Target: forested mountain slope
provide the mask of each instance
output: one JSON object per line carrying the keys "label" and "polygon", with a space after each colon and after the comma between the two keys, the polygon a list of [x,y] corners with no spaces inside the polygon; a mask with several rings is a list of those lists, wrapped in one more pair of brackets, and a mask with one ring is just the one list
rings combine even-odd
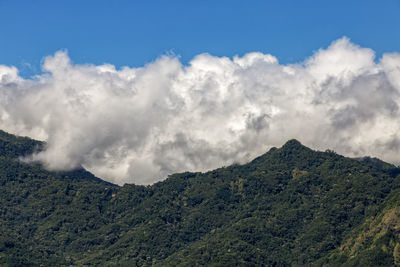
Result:
{"label": "forested mountain slope", "polygon": [[45,144],[26,138],[16,137],[0,131],[0,264],[7,266],[31,265],[56,266],[105,266],[187,266],[202,265],[225,266],[229,265],[256,266],[294,266],[349,265],[389,266],[400,262],[400,248],[398,234],[400,227],[399,213],[400,195],[398,191],[400,184],[399,168],[372,158],[356,159],[345,158],[331,151],[318,152],[305,147],[295,140],[288,141],[281,149],[273,148],[263,155],[244,165],[234,165],[204,173],[184,173],[171,175],[168,179],[150,186],[125,185],[121,187],[102,181],[82,169],[71,172],[48,172],[40,166],[19,162],[18,157],[39,149]]}

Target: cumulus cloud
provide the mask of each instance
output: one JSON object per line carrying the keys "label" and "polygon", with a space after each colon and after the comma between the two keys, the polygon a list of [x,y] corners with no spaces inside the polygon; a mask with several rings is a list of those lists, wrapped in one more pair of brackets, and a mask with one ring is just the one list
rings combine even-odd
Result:
{"label": "cumulus cloud", "polygon": [[44,73],[31,79],[22,78],[15,67],[0,65],[0,128],[16,134],[30,136],[47,142],[46,150],[30,156],[31,160],[40,161],[51,170],[67,170],[83,166],[104,179],[119,184],[127,183],[148,184],[164,179],[168,174],[185,170],[198,171],[206,170],[237,162],[245,162],[262,153],[272,146],[279,146],[289,139],[294,138],[313,148],[323,150],[329,148],[348,156],[371,155],[398,164],[400,148],[400,122],[399,118],[400,90],[400,54],[385,54],[376,62],[374,51],[351,43],[348,38],[341,38],[325,49],[321,49],[302,63],[281,65],[274,56],[256,52],[233,58],[217,57],[207,54],[198,55],[185,66],[176,57],[163,56],[143,67],[117,69],[112,65],[83,65],[73,64],[65,51],[60,51],[51,56],[46,57],[42,66]]}

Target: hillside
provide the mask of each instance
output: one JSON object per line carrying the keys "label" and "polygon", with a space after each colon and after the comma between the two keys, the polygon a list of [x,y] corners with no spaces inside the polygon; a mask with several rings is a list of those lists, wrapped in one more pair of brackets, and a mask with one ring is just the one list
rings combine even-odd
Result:
{"label": "hillside", "polygon": [[184,173],[171,175],[168,179],[150,186],[125,185],[121,187],[103,181],[82,169],[71,172],[48,172],[39,165],[31,165],[20,162],[18,157],[39,149],[45,144],[26,138],[16,137],[0,131],[0,265],[9,266],[91,266],[103,265],[120,266],[187,266],[202,265],[225,266],[301,266],[344,265],[389,266],[400,263],[400,248],[399,189],[400,183],[399,168],[372,158],[352,159],[338,155],[332,151],[323,152],[313,151],[295,140],[290,140],[280,148],[273,148],[263,155],[244,165],[234,165],[203,173]]}

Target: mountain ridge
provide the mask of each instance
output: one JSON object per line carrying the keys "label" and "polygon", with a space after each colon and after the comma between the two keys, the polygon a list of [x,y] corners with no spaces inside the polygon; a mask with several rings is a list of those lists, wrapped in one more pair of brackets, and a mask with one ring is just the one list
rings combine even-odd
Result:
{"label": "mountain ridge", "polygon": [[378,221],[391,211],[391,205],[397,208],[400,183],[398,168],[390,164],[369,160],[359,160],[347,158],[330,151],[326,152],[314,151],[304,146],[296,140],[289,140],[280,148],[274,148],[244,165],[233,165],[202,173],[185,172],[171,175],[166,180],[147,186],[128,184],[119,186],[104,182],[83,170],[72,172],[53,172],[44,170],[39,164],[27,164],[16,160],[18,153],[25,153],[34,147],[34,141],[6,135],[8,144],[0,147],[0,264],[7,266],[31,265],[68,266],[110,265],[129,266],[192,266],[197,264],[220,266],[232,265],[307,266],[331,266],[344,265],[353,266],[367,262],[367,266],[390,266],[396,263],[398,237],[395,232],[385,241],[386,251],[372,239],[369,246],[359,246],[352,252],[350,244],[366,231],[374,234],[369,222]]}

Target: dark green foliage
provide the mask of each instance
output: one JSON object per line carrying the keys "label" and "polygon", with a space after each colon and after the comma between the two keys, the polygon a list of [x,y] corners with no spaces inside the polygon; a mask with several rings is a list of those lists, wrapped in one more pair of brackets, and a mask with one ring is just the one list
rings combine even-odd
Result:
{"label": "dark green foliage", "polygon": [[375,159],[367,158],[355,160],[343,157],[331,151],[317,152],[303,146],[296,140],[289,141],[280,149],[274,148],[246,165],[234,165],[205,173],[184,173],[171,175],[168,179],[150,186],[125,185],[121,187],[102,181],[82,169],[71,172],[48,172],[38,165],[23,164],[17,158],[42,148],[43,144],[27,138],[21,138],[0,132],[0,265],[9,266],[56,266],[85,265],[144,266],[194,266],[199,265],[222,266],[308,266],[312,265],[389,266],[394,263],[394,250],[399,240],[396,227],[376,239],[366,236],[364,245],[354,251],[353,239],[367,231],[374,233],[371,229],[387,229],[373,225],[397,223],[395,215],[388,218],[385,211],[398,207],[399,170],[394,166]]}
{"label": "dark green foliage", "polygon": [[36,141],[26,137],[19,137],[12,135],[0,130],[0,152],[1,150],[0,156],[13,158],[28,155],[43,148],[44,143]]}

